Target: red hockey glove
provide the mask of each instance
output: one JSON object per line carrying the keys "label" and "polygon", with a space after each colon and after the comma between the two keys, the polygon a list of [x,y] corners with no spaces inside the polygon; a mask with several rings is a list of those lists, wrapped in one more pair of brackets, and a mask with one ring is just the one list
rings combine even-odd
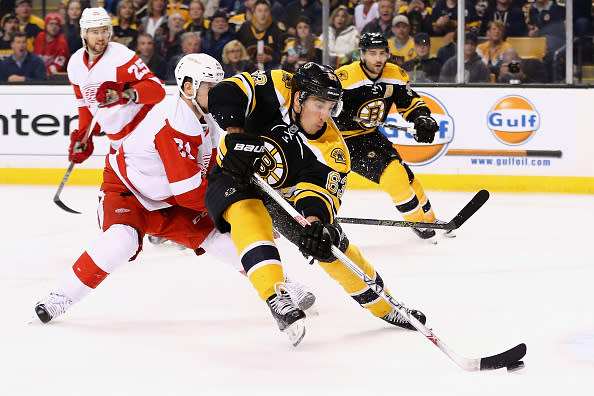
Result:
{"label": "red hockey glove", "polygon": [[92,140],[92,133],[89,137],[84,147],[81,142],[84,137],[86,133],[86,130],[77,130],[72,131],[70,135],[71,140],[69,148],[69,161],[79,164],[83,162],[90,157],[93,152],[94,148]]}
{"label": "red hockey glove", "polygon": [[96,99],[99,104],[104,107],[108,107],[113,106],[119,104],[126,104],[130,99],[122,97],[122,93],[125,87],[124,83],[115,82],[111,81],[106,81],[100,85],[96,92]]}

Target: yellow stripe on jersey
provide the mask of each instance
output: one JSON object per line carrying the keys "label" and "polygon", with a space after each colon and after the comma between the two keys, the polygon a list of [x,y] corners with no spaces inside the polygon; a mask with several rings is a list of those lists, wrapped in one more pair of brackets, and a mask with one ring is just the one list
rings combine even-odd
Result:
{"label": "yellow stripe on jersey", "polygon": [[327,123],[326,131],[324,133],[321,137],[315,140],[306,139],[305,144],[309,146],[317,157],[319,161],[325,164],[334,170],[341,173],[348,173],[351,169],[351,159],[348,150],[341,133],[336,125],[330,118]]}
{"label": "yellow stripe on jersey", "polygon": [[235,83],[242,91],[245,95],[247,99],[248,103],[245,116],[246,118],[254,109],[256,104],[255,87],[255,83],[251,75],[247,71],[239,74],[222,81],[229,81]]}
{"label": "yellow stripe on jersey", "polygon": [[270,74],[273,81],[273,85],[275,90],[280,107],[285,108],[282,110],[280,110],[284,118],[288,113],[291,100],[291,94],[292,74],[282,70],[272,70]]}
{"label": "yellow stripe on jersey", "polygon": [[423,106],[421,107],[426,107],[426,105],[424,101],[420,98],[413,98],[410,104],[411,105],[406,108],[397,108],[397,111],[401,114],[404,119],[407,119],[408,115],[414,110],[418,107]]}
{"label": "yellow stripe on jersey", "polygon": [[310,183],[298,183],[292,197],[295,203],[301,199],[312,197],[320,199],[326,206],[327,211],[330,215],[330,222],[334,222],[334,217],[340,206],[340,202],[338,194],[342,195],[342,192],[334,191],[330,190],[332,189],[336,190],[337,188],[329,185],[334,182],[328,179],[326,188]]}

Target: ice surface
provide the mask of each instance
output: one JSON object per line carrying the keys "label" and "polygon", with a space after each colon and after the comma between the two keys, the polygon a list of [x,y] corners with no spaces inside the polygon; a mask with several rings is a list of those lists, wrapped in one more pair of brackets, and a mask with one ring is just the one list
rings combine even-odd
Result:
{"label": "ice surface", "polygon": [[[457,233],[457,239],[443,239],[434,247],[416,238],[410,230],[390,227],[344,225],[351,241],[359,246],[380,273],[396,299],[423,311],[435,333],[458,353],[472,358],[498,353],[523,341],[527,344],[526,368],[510,375],[505,371],[465,373],[418,333],[390,327],[361,308],[317,266],[309,266],[296,249],[282,239],[279,244],[288,274],[309,286],[317,293],[319,315],[307,318],[307,336],[296,349],[278,329],[267,308],[244,277],[205,255],[196,258],[191,252],[147,243],[141,257],[116,271],[90,295],[50,325],[28,324],[35,302],[51,288],[98,233],[96,222],[96,188],[67,186],[61,195],[66,204],[84,213],[78,216],[61,211],[52,201],[56,186],[0,186],[2,266],[0,278],[1,395],[201,395],[216,394],[301,395],[310,394],[357,395],[541,395],[590,394],[594,380],[594,264],[591,256],[594,242],[594,195],[492,194],[491,199]],[[382,192],[346,191],[341,215],[400,219]],[[472,197],[472,193],[428,192],[439,217],[447,221]]]}

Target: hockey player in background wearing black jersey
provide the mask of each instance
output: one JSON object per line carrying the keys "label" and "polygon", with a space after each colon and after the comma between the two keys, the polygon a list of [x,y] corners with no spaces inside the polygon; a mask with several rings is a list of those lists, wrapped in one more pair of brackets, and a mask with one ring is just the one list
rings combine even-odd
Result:
{"label": "hockey player in background wearing black jersey", "polygon": [[[378,130],[376,122],[384,122],[393,103],[405,121],[413,122],[416,130],[415,141],[422,143],[432,143],[439,128],[428,107],[419,95],[409,87],[409,77],[405,71],[397,65],[387,62],[390,56],[388,42],[380,33],[366,33],[361,37],[359,45],[360,60],[339,68],[336,72],[343,86],[345,105],[341,114],[334,119],[342,134],[350,151],[353,171],[378,185],[380,189],[389,194],[396,208],[406,221],[425,222],[432,223],[436,221],[435,214],[420,182],[388,139]],[[431,229],[411,228],[421,238],[437,244],[435,231]],[[450,231],[446,236],[455,236]]]}
{"label": "hockey player in background wearing black jersey", "polygon": [[[248,277],[262,300],[266,301],[281,331],[285,332],[295,347],[305,335],[304,312],[292,304],[285,290],[280,256],[273,239],[273,227],[289,240],[298,246],[303,254],[317,259],[324,270],[341,285],[353,299],[373,314],[394,325],[410,329],[415,328],[346,266],[331,254],[332,245],[337,246],[370,277],[383,286],[383,282],[373,267],[349,241],[334,220],[346,185],[346,177],[350,169],[349,153],[339,131],[330,118],[340,113],[342,89],[333,68],[309,62],[299,67],[294,76],[282,70],[258,71],[252,74],[242,73],[221,82],[209,91],[209,109],[220,126],[228,132],[220,146],[217,162],[210,175],[206,198],[206,207],[216,226],[222,232],[230,232]],[[300,225],[273,201],[267,198],[249,181],[256,170],[266,182],[279,191],[311,224],[305,227]],[[423,313],[412,309],[410,313],[425,324],[426,319]]]}

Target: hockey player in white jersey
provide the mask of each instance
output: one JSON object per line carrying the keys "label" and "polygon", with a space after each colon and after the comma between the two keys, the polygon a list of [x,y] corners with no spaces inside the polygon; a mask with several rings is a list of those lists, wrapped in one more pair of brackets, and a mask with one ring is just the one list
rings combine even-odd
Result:
{"label": "hockey player in white jersey", "polygon": [[[165,96],[164,85],[151,71],[138,56],[135,52],[116,42],[110,42],[113,32],[110,17],[102,7],[84,9],[80,21],[81,35],[83,47],[74,53],[70,59],[67,68],[69,80],[73,87],[78,104],[79,128],[71,133],[71,142],[69,150],[69,160],[78,163],[85,161],[93,152],[92,136],[104,132],[110,140],[112,152],[115,152],[125,137],[130,134],[149,113]],[[98,110],[97,123],[93,131],[88,132],[92,118]],[[80,144],[87,133],[91,133],[85,145]]]}
{"label": "hockey player in white jersey", "polygon": [[[221,130],[208,112],[208,90],[223,78],[222,67],[215,59],[205,54],[190,54],[181,59],[176,68],[175,73],[180,93],[173,107],[162,101],[140,122],[134,131],[121,144],[117,151],[108,155],[98,209],[99,225],[103,232],[77,260],[64,276],[60,284],[35,306],[35,314],[44,324],[62,314],[74,303],[80,300],[99,285],[107,276],[124,263],[135,259],[141,250],[144,235],[149,234],[166,238],[194,250],[198,254],[207,253],[239,270],[243,269],[230,235],[219,232],[206,212],[204,199],[207,183],[206,175],[215,161]],[[309,308],[316,298],[297,283],[286,282],[295,305]]]}

